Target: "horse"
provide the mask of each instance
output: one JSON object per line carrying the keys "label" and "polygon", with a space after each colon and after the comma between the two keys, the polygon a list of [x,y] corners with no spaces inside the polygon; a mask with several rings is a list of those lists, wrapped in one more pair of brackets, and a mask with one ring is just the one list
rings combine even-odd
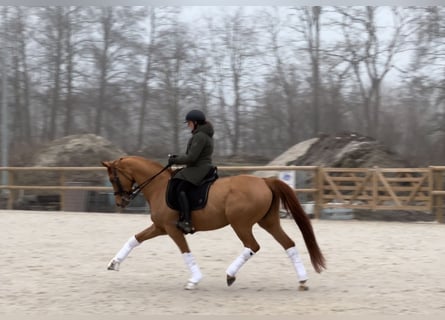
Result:
{"label": "horse", "polygon": [[[192,211],[192,221],[196,232],[215,230],[230,225],[244,246],[242,252],[229,266],[226,271],[226,282],[229,287],[235,282],[237,271],[261,249],[253,234],[252,229],[255,223],[268,232],[282,246],[296,271],[299,282],[298,290],[303,291],[310,289],[307,284],[308,276],[294,241],[286,234],[280,223],[280,203],[291,214],[300,230],[307,248],[313,268],[319,274],[326,268],[326,262],[317,242],[311,222],[301,206],[293,189],[282,181],[274,177],[262,178],[252,175],[243,174],[218,178],[212,185],[208,194],[208,202],[204,208]],[[129,239],[109,262],[107,270],[119,271],[121,264],[135,247],[147,240],[163,235],[168,235],[178,247],[191,275],[184,287],[187,291],[195,289],[202,278],[202,273],[190,249],[185,236],[176,226],[178,211],[171,209],[166,200],[167,186],[175,171],[168,165],[163,167],[160,163],[140,156],[127,156],[111,161],[101,161],[102,165],[107,168],[108,177],[114,189],[115,205],[122,208],[127,206],[137,193],[142,192],[150,207],[152,224]]]}

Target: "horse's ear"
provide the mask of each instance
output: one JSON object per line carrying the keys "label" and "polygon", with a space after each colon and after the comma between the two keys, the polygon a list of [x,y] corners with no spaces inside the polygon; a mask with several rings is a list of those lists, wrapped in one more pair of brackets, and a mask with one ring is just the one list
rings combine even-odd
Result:
{"label": "horse's ear", "polygon": [[105,167],[109,168],[110,166],[110,162],[108,161],[101,161],[101,164]]}

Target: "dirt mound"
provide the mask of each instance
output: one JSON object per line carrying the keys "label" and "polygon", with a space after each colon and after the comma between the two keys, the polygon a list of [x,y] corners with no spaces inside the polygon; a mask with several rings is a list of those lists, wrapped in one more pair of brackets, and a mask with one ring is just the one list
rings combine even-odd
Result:
{"label": "dirt mound", "polygon": [[[410,167],[407,161],[404,160],[374,139],[354,133],[346,132],[335,135],[328,135],[324,134],[312,139],[306,140],[296,144],[267,164],[269,166],[285,166],[289,165],[304,166],[313,166],[336,167],[353,168],[366,167],[370,168],[376,166],[384,168],[405,167]],[[270,176],[278,176],[279,171],[258,171],[253,174],[263,177]]]}
{"label": "dirt mound", "polygon": [[123,151],[104,138],[93,134],[80,134],[76,135],[71,135],[53,141],[37,152],[36,152],[33,163],[34,166],[76,166],[100,166],[100,161],[107,160],[112,160],[126,154]]}
{"label": "dirt mound", "polygon": [[409,166],[407,162],[391,151],[374,139],[354,133],[343,133],[334,136],[326,135],[321,135],[316,142],[312,143],[303,155],[286,163],[286,165],[296,165],[300,166],[311,165],[330,167],[342,167],[347,168],[372,167],[376,166],[381,167],[405,167]]}
{"label": "dirt mound", "polygon": [[[382,168],[398,168],[411,167],[408,161],[405,160],[374,139],[354,133],[346,132],[335,136],[327,135],[321,135],[315,139],[307,140],[300,143],[294,146],[271,162],[276,165],[316,166],[346,168],[371,168],[376,166]],[[434,216],[426,212],[404,211],[399,211],[395,210],[385,211],[354,210],[352,213],[355,219],[362,220],[405,221],[430,221],[434,220]],[[296,173],[296,185],[302,187],[308,185],[311,177],[303,173]],[[340,212],[337,216],[341,216]]]}
{"label": "dirt mound", "polygon": [[[126,155],[123,151],[104,138],[93,134],[79,134],[77,135],[72,135],[57,139],[49,143],[34,154],[32,162],[32,166],[39,167],[99,167],[102,160],[112,160]],[[31,176],[29,173],[21,175],[17,178],[21,183],[31,185],[60,185],[60,173],[56,173],[45,171],[33,173]],[[65,179],[66,183],[88,183],[90,184],[103,183],[105,175],[105,173],[84,171],[86,172],[71,173],[65,172]]]}
{"label": "dirt mound", "polygon": [[[284,166],[288,165],[297,159],[305,155],[310,147],[320,139],[318,138],[311,138],[313,139],[306,140],[297,144],[293,146],[283,153],[268,163],[267,166]],[[255,171],[254,174],[261,177],[278,176],[280,171]]]}

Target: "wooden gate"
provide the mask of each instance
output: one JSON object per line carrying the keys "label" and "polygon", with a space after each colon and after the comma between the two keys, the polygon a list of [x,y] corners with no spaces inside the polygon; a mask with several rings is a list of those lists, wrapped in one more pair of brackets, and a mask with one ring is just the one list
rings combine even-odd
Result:
{"label": "wooden gate", "polygon": [[320,168],[319,179],[319,196],[323,207],[336,207],[340,206],[346,208],[380,210],[412,210],[431,211],[431,202],[432,179],[430,170],[423,168],[416,169],[396,168]]}

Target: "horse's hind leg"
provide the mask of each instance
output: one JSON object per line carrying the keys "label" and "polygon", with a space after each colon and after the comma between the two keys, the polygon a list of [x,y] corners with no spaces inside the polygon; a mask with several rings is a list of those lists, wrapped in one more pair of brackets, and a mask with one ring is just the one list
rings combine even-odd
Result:
{"label": "horse's hind leg", "polygon": [[166,233],[160,230],[154,224],[134,236],[130,237],[109,263],[107,269],[112,270],[119,271],[120,264],[126,259],[129,254],[134,248],[138,246],[144,241],[155,237]]}
{"label": "horse's hind leg", "polygon": [[308,279],[307,273],[303,263],[297,250],[295,246],[295,242],[288,236],[282,228],[279,217],[278,215],[271,214],[263,218],[259,223],[259,225],[273,236],[282,246],[285,250],[298,276],[300,284],[299,290],[304,291],[309,289],[305,284]]}

